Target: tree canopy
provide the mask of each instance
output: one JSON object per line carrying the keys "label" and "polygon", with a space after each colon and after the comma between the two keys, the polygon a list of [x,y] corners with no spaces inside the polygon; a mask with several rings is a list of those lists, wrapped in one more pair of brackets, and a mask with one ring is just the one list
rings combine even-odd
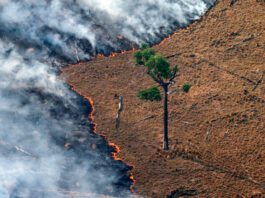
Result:
{"label": "tree canopy", "polygon": [[170,64],[166,59],[166,58],[161,55],[155,53],[154,49],[145,47],[141,50],[137,51],[135,54],[135,60],[137,64],[146,66],[148,69],[148,73],[153,79],[155,81],[161,85],[169,83],[169,84],[174,83],[173,81],[177,74],[178,70],[177,66],[176,66],[172,68],[171,69]]}

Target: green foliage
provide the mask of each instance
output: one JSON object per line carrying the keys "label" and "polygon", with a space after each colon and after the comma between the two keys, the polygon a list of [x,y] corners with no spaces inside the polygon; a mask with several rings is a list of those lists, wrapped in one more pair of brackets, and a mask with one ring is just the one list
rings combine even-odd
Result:
{"label": "green foliage", "polygon": [[142,44],[140,49],[143,50],[149,48],[148,44],[144,44],[146,43]]}
{"label": "green foliage", "polygon": [[155,53],[155,52],[153,48],[146,48],[148,49],[144,49],[142,52],[142,55],[146,63],[153,55],[154,57]]}
{"label": "green foliage", "polygon": [[137,95],[138,98],[142,100],[158,101],[162,100],[161,93],[160,95],[160,90],[156,87],[151,87],[151,88],[144,90],[139,91]]}
{"label": "green foliage", "polygon": [[182,90],[186,93],[188,93],[191,87],[192,86],[188,83],[185,83],[182,88]]}
{"label": "green foliage", "polygon": [[136,52],[135,52],[134,56],[135,60],[138,65],[145,65],[145,64],[151,57],[155,55],[155,52],[153,48],[148,48],[148,45],[143,44],[141,48],[141,50],[140,50]]}
{"label": "green foliage", "polygon": [[135,60],[138,65],[143,65],[144,63],[143,58],[142,51],[138,51],[136,52],[135,52],[134,56]]}
{"label": "green foliage", "polygon": [[166,58],[162,56],[155,53],[154,49],[150,48],[149,49],[147,45],[142,45],[142,48],[134,54],[135,60],[138,65],[143,65],[147,67],[148,69],[148,73],[153,79],[155,81],[161,85],[166,83],[166,80],[169,80],[169,84],[174,83],[173,81],[177,74],[178,70],[177,66],[176,66],[172,68],[171,69],[170,64],[166,59]]}
{"label": "green foliage", "polygon": [[163,57],[160,55],[154,55],[156,56],[152,56],[146,63],[147,68],[148,66],[148,71],[149,75],[154,76],[159,76],[159,77],[167,79],[170,78],[170,72],[171,74],[170,66],[169,62]]}

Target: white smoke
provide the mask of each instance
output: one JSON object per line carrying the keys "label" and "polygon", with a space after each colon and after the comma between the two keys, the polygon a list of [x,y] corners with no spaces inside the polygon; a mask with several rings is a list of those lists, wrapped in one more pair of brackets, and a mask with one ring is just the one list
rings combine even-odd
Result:
{"label": "white smoke", "polygon": [[[126,176],[126,166],[113,160],[106,154],[110,152],[103,139],[88,132],[87,110],[84,106],[84,101],[57,78],[56,74],[61,63],[66,63],[89,59],[97,53],[107,53],[130,48],[145,42],[154,43],[170,33],[175,29],[186,25],[199,17],[213,4],[215,0],[144,0],[140,1],[122,0],[44,0],[40,1],[32,0],[0,0],[0,197],[14,197],[18,195],[22,197],[69,197],[65,191],[70,190],[85,193],[108,194],[117,195],[117,191],[122,192],[128,188],[128,183],[121,184]],[[70,142],[73,148],[68,151],[63,148],[64,144]],[[97,144],[101,149],[92,150],[90,145]],[[76,134],[83,134],[77,138]]]}
{"label": "white smoke", "polygon": [[[42,190],[46,192],[52,189],[59,192],[65,184],[74,185],[68,188],[83,192],[98,192],[99,187],[102,185],[109,188],[111,194],[113,188],[112,183],[119,180],[118,175],[110,170],[103,171],[99,169],[106,167],[113,162],[106,156],[101,156],[100,151],[91,151],[89,144],[96,143],[99,141],[96,137],[91,136],[89,140],[84,139],[85,143],[82,143],[82,138],[77,138],[69,142],[79,141],[84,150],[79,153],[75,150],[71,151],[67,151],[63,149],[65,137],[75,131],[81,131],[86,139],[89,123],[81,124],[87,120],[87,114],[82,114],[82,106],[78,97],[69,90],[62,81],[58,80],[52,67],[33,59],[28,60],[19,54],[14,45],[1,41],[0,42],[0,123],[0,193],[10,192],[10,198],[17,187],[21,197],[37,197],[41,195],[33,193],[37,190]],[[69,197],[61,193],[55,195],[48,194],[44,197]],[[98,165],[97,169],[93,166]],[[80,183],[75,186],[76,182]]]}
{"label": "white smoke", "polygon": [[[0,8],[0,29],[5,39],[21,41],[19,45],[29,46],[39,48],[46,52],[50,55],[55,53],[71,60],[76,60],[76,52],[80,59],[86,59],[98,52],[107,53],[124,48],[129,49],[132,45],[147,42],[157,42],[177,28],[185,26],[191,21],[199,18],[214,2],[214,0],[141,0],[143,1],[119,0],[106,1],[98,0],[44,0],[40,1],[30,0],[19,1],[11,0],[9,1],[1,1]],[[118,37],[125,39],[122,43]]]}

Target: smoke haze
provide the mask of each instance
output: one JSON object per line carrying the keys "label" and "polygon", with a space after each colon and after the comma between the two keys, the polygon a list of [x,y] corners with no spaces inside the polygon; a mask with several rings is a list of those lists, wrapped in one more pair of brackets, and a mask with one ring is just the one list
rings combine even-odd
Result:
{"label": "smoke haze", "polygon": [[89,103],[70,89],[66,84],[57,78],[57,74],[61,66],[81,60],[87,60],[99,53],[109,54],[115,51],[126,50],[145,42],[152,43],[158,42],[178,27],[182,27],[201,16],[213,4],[215,0],[144,0],[140,1],[122,0],[44,0],[40,1],[32,0],[0,0],[0,161],[0,198],[17,197],[60,197],[70,197],[69,191],[79,192],[88,197],[100,197],[100,193],[115,196],[129,196],[128,189],[131,184],[127,172],[130,168],[122,163],[113,160],[110,156],[112,150],[101,137],[89,132],[91,124],[88,120],[88,115],[90,111]]}
{"label": "smoke haze", "polygon": [[153,43],[159,41],[178,27],[182,27],[186,25],[191,21],[199,18],[214,2],[214,0],[141,0],[143,1],[119,0],[106,1],[98,0],[44,0],[40,1],[28,0],[17,1],[13,0],[1,0],[0,7],[0,36],[25,48],[32,47],[37,51],[42,54],[43,59],[56,56],[68,60],[75,61],[79,59],[88,59],[96,53],[108,53],[122,49],[128,49],[133,45],[145,42]]}

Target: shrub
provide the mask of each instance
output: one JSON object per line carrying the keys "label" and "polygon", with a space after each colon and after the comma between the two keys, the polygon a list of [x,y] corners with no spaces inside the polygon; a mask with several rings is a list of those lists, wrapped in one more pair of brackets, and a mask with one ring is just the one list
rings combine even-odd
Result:
{"label": "shrub", "polygon": [[188,93],[191,87],[192,86],[188,83],[185,83],[182,88],[182,90],[186,93]]}
{"label": "shrub", "polygon": [[160,101],[162,98],[160,93],[160,89],[159,91],[158,87],[151,87],[151,88],[144,90],[139,91],[137,95],[139,99],[144,100],[156,101]]}
{"label": "shrub", "polygon": [[143,55],[141,51],[137,51],[137,53],[136,51],[134,55],[135,61],[138,65],[143,65],[144,64],[143,59]]}

